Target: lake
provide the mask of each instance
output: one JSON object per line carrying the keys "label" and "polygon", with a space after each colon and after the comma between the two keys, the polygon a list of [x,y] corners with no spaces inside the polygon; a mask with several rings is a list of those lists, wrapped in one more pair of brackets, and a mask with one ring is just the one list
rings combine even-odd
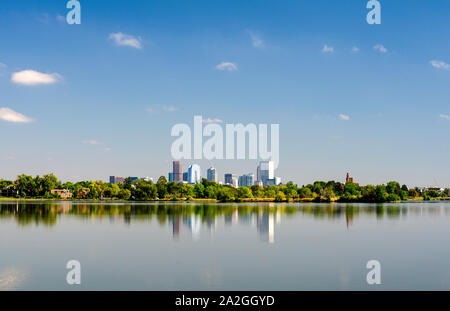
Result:
{"label": "lake", "polygon": [[[30,202],[0,201],[0,290],[450,290],[450,202],[415,202],[386,204],[296,203],[277,204],[273,203],[229,204],[201,203],[110,203],[55,201]],[[67,263],[71,260],[78,260],[81,265],[81,285],[70,285],[66,283]],[[381,285],[368,285],[366,262],[377,259],[381,265]]]}

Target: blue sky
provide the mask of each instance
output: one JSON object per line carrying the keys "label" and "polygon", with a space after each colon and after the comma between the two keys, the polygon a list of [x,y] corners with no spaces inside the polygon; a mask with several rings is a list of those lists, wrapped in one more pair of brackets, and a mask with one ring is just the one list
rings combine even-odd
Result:
{"label": "blue sky", "polygon": [[[177,123],[192,123],[195,114],[227,123],[280,123],[280,164],[275,175],[303,184],[318,180],[343,180],[348,170],[361,184],[382,183],[393,180],[410,185],[433,185],[450,186],[450,64],[450,1],[406,1],[382,0],[382,25],[367,25],[366,20],[367,9],[363,0],[341,1],[108,1],[80,0],[82,7],[81,25],[67,25],[65,1],[41,1],[3,1],[0,5],[0,105],[0,116],[0,177],[13,178],[20,173],[39,174],[53,172],[64,180],[100,179],[106,181],[109,175],[158,176],[167,174],[171,167],[171,127]],[[197,161],[204,171],[211,164],[217,167],[221,180],[225,172],[240,174],[256,171],[256,160],[228,161]],[[216,66],[222,63],[233,63],[236,70],[218,70]],[[46,80],[47,84],[25,85],[27,79]],[[26,69],[44,76],[26,76]]]}

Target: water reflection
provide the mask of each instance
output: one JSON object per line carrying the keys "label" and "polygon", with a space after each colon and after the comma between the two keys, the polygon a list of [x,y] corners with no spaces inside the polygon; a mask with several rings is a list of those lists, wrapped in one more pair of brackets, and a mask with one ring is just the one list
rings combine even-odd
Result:
{"label": "water reflection", "polygon": [[275,243],[276,227],[281,225],[291,217],[303,217],[317,220],[340,221],[350,230],[360,216],[371,217],[379,221],[386,221],[391,220],[398,221],[409,216],[414,217],[420,217],[424,216],[437,217],[450,216],[449,202],[412,202],[397,204],[353,204],[299,203],[285,204],[265,203],[243,204],[189,203],[108,203],[86,202],[56,201],[35,202],[13,201],[2,201],[0,205],[0,221],[8,220],[13,218],[18,226],[28,226],[33,225],[56,226],[59,217],[67,216],[88,219],[108,219],[112,223],[123,223],[130,225],[136,222],[148,222],[155,220],[161,225],[171,227],[173,240],[179,239],[184,235],[189,236],[195,241],[200,239],[202,231],[209,235],[213,235],[219,223],[225,226],[246,226],[255,227],[261,240],[268,243]]}

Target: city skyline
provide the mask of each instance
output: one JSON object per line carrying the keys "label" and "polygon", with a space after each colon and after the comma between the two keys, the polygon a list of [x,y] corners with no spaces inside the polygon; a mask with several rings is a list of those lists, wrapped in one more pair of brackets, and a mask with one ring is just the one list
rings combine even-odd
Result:
{"label": "city skyline", "polygon": [[[63,2],[47,0],[25,2],[4,1],[0,14],[0,34],[6,43],[0,55],[0,130],[3,148],[0,152],[0,176],[13,180],[18,174],[41,175],[52,172],[64,180],[107,180],[105,176],[167,176],[167,167],[173,160],[170,155],[171,127],[178,123],[191,123],[194,115],[203,115],[203,123],[280,124],[280,159],[277,175],[303,185],[315,180],[342,180],[342,173],[349,171],[363,184],[380,184],[393,179],[411,186],[450,186],[449,141],[450,114],[448,102],[450,75],[450,45],[447,39],[449,2],[438,0],[425,6],[420,3],[383,2],[383,23],[375,26],[367,24],[365,3],[360,1],[330,2],[320,6],[308,1],[265,2],[251,1],[245,4],[237,1],[198,2],[192,3],[126,1],[109,3],[107,11],[101,3],[82,1],[82,21],[80,25],[68,25],[63,18],[67,12]],[[248,168],[257,166],[257,160],[194,161],[203,168],[213,166],[220,172],[248,173]]]}

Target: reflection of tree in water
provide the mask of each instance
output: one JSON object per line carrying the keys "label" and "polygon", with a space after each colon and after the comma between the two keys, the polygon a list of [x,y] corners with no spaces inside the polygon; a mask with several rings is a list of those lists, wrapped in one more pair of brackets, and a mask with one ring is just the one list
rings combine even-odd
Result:
{"label": "reflection of tree in water", "polygon": [[407,206],[400,204],[370,204],[306,203],[279,204],[271,203],[174,203],[170,202],[146,203],[85,202],[67,201],[48,201],[42,202],[6,201],[0,203],[0,219],[14,218],[21,227],[33,224],[37,225],[54,226],[61,215],[77,217],[85,219],[96,218],[107,218],[112,222],[122,222],[128,224],[135,222],[148,222],[155,219],[162,226],[176,222],[175,227],[190,223],[192,219],[197,227],[197,221],[208,226],[213,231],[218,219],[223,219],[228,224],[236,223],[249,224],[261,214],[275,216],[276,223],[280,221],[282,215],[287,218],[295,216],[310,216],[317,219],[339,219],[344,216],[349,227],[360,214],[376,217],[378,219],[397,219],[408,214],[417,215],[426,214],[436,216],[447,213],[446,209],[439,204],[428,204],[425,208],[423,203],[412,203]]}

